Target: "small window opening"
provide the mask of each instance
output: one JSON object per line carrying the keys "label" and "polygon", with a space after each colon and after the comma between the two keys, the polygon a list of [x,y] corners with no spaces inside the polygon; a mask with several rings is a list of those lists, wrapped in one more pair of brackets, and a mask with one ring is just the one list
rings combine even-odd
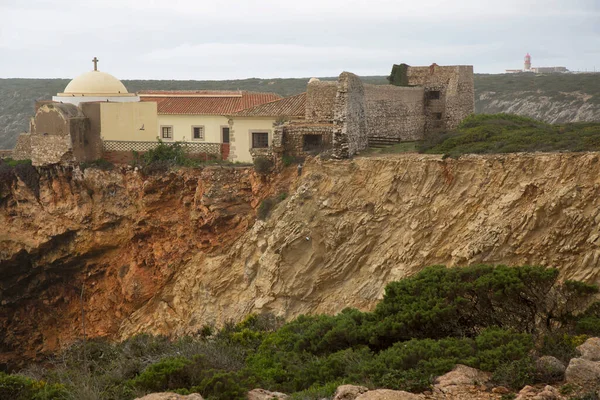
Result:
{"label": "small window opening", "polygon": [[440,98],[440,91],[430,91],[428,92],[427,93],[427,98],[430,100],[439,100]]}
{"label": "small window opening", "polygon": [[442,113],[438,112],[434,113],[434,115],[435,119],[440,120],[442,119]]}
{"label": "small window opening", "polygon": [[303,151],[307,151],[307,152],[311,151],[320,150],[322,147],[323,140],[322,139],[322,135],[304,135],[303,138]]}

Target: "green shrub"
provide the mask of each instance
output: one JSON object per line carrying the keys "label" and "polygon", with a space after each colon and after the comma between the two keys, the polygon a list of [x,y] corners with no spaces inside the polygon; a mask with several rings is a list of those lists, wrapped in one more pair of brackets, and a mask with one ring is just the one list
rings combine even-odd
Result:
{"label": "green shrub", "polygon": [[542,355],[552,356],[558,359],[567,365],[571,359],[578,356],[578,352],[575,348],[584,342],[586,337],[579,336],[575,336],[560,332],[544,335],[539,352]]}
{"label": "green shrub", "polygon": [[19,375],[10,375],[0,372],[0,399],[21,400],[65,400],[71,397],[65,386],[57,384],[49,384],[44,381],[38,381]]}
{"label": "green shrub", "polygon": [[319,400],[332,398],[336,391],[338,386],[345,384],[347,382],[341,381],[335,381],[322,385],[314,385],[309,388],[302,391],[291,394],[290,400]]}
{"label": "green shrub", "polygon": [[265,175],[271,172],[273,168],[274,167],[273,162],[270,158],[264,157],[256,157],[253,162],[255,171],[260,174]]}
{"label": "green shrub", "polygon": [[600,318],[593,316],[587,316],[578,320],[576,324],[576,333],[580,334],[584,334],[592,336],[600,336]]}
{"label": "green shrub", "polygon": [[6,159],[1,159],[0,162],[5,164],[11,167],[15,167],[18,165],[31,165],[32,163],[33,162],[29,159],[21,160],[15,160],[11,158],[4,158]]}
{"label": "green shrub", "polygon": [[477,355],[477,366],[481,369],[487,371],[495,371],[502,364],[508,363],[526,358],[529,353],[533,348],[533,340],[532,335],[504,330],[493,327],[484,330],[475,339],[478,352]]}
{"label": "green shrub", "polygon": [[411,338],[440,338],[448,336],[475,336],[481,329],[494,326],[528,332],[534,332],[539,328],[538,321],[553,321],[560,316],[554,314],[552,298],[555,289],[561,290],[557,282],[558,270],[529,266],[517,267],[476,265],[462,268],[448,268],[437,266],[427,268],[411,278],[387,284],[383,300],[377,306],[375,312],[379,324],[372,327],[371,337],[372,345],[378,347],[386,347],[397,341],[409,340]]}
{"label": "green shrub", "polygon": [[296,163],[296,158],[288,155],[283,155],[282,158],[282,164],[286,167],[288,167]]}
{"label": "green shrub", "polygon": [[185,373],[185,367],[191,364],[191,361],[182,357],[168,358],[161,361],[148,367],[138,376],[131,381],[132,385],[148,391],[160,392],[169,389],[176,389],[190,387],[191,383]]}
{"label": "green shrub", "polygon": [[170,165],[187,165],[190,161],[186,153],[183,142],[165,143],[159,139],[159,145],[143,154],[142,159],[144,164],[148,165],[154,163],[164,163]]}
{"label": "green shrub", "polygon": [[535,377],[535,363],[533,359],[529,357],[526,357],[521,359],[512,361],[499,365],[492,376],[492,381],[500,385],[506,386],[515,390],[519,390],[526,385],[534,383]]}
{"label": "green shrub", "polygon": [[281,193],[276,196],[267,198],[262,201],[259,206],[257,210],[257,218],[260,220],[266,220],[275,206],[282,201],[287,197],[287,193]]}

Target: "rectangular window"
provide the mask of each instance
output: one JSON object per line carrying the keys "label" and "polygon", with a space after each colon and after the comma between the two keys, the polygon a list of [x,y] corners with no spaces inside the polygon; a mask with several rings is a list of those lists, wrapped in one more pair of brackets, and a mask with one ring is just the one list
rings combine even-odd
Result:
{"label": "rectangular window", "polygon": [[253,132],[252,135],[252,148],[268,148],[268,132]]}
{"label": "rectangular window", "polygon": [[222,128],[221,126],[222,139],[222,143],[230,143],[230,128],[225,126],[223,126]]}
{"label": "rectangular window", "polygon": [[201,141],[205,139],[204,130],[204,126],[193,126],[192,129],[192,139],[194,140]]}
{"label": "rectangular window", "polygon": [[442,119],[442,113],[438,112],[436,113],[434,113],[434,115],[435,119],[440,120]]}
{"label": "rectangular window", "polygon": [[430,100],[439,100],[440,98],[440,91],[428,91],[427,94],[427,98]]}
{"label": "rectangular window", "polygon": [[171,126],[162,126],[161,129],[161,139],[166,140],[172,140],[173,138],[173,127]]}

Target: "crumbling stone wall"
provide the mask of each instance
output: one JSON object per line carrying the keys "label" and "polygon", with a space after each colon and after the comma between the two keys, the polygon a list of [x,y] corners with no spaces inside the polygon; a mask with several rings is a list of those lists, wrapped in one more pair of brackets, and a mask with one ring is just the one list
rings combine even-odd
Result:
{"label": "crumbling stone wall", "polygon": [[334,106],[336,98],[337,88],[337,81],[322,81],[313,78],[307,85],[307,90],[305,114],[305,120],[315,123],[329,123],[333,120],[334,114]]}
{"label": "crumbling stone wall", "polygon": [[338,85],[334,110],[332,142],[333,149],[332,154],[334,158],[348,158],[368,147],[367,126],[365,104],[365,96],[363,84],[357,75],[348,72],[344,72],[339,76]]}
{"label": "crumbling stone wall", "polygon": [[81,109],[74,105],[64,103],[53,103],[43,105],[38,109],[32,121],[30,137],[31,145],[31,156],[32,164],[37,166],[57,163],[91,161],[102,157],[102,141],[100,137],[91,133],[89,127],[89,121],[83,113]]}
{"label": "crumbling stone wall", "polygon": [[[330,149],[332,145],[332,138],[333,124],[327,124],[301,123],[299,124],[287,124],[281,127],[283,150],[284,154],[297,157],[302,157],[313,153],[317,153],[327,149]],[[321,137],[321,148],[317,148],[305,150],[305,144],[306,136],[314,136],[319,134]]]}
{"label": "crumbling stone wall", "polygon": [[65,135],[31,135],[31,143],[32,147],[31,158],[33,166],[38,166],[68,162],[73,161],[73,155],[69,137]]}
{"label": "crumbling stone wall", "polygon": [[27,133],[19,134],[15,147],[12,152],[12,158],[16,160],[26,160],[31,159],[31,135]]}
{"label": "crumbling stone wall", "polygon": [[[463,119],[474,112],[474,94],[473,67],[464,65],[460,66],[440,66],[433,64],[428,67],[408,67],[408,84],[412,86],[422,86],[425,90],[425,98],[426,130],[431,128],[452,130],[456,128]],[[440,91],[440,99],[428,99],[427,93],[434,91]],[[441,119],[439,114],[441,112]]]}
{"label": "crumbling stone wall", "polygon": [[376,85],[364,84],[367,125],[369,139],[388,139],[394,141],[412,141],[422,139],[425,128],[425,100],[423,87],[403,87],[391,85]]}

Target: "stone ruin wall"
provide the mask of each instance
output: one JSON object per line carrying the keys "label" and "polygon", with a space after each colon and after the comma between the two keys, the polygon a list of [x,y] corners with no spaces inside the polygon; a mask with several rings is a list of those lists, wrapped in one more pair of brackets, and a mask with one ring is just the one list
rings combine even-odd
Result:
{"label": "stone ruin wall", "polygon": [[332,154],[334,158],[348,158],[368,147],[367,127],[364,88],[361,80],[357,75],[347,72],[343,72],[339,77],[335,104],[334,109],[332,144]]}
{"label": "stone ruin wall", "polygon": [[420,87],[402,87],[391,85],[376,85],[364,84],[368,138],[382,138],[400,141],[411,141],[423,139],[425,123],[424,106],[424,89]]}
{"label": "stone ruin wall", "polygon": [[11,157],[16,160],[26,160],[31,159],[31,149],[32,151],[31,142],[31,135],[28,133],[24,133],[19,135],[15,146],[12,152]]}
{"label": "stone ruin wall", "polygon": [[338,86],[337,81],[325,81],[313,80],[307,85],[307,89],[305,113],[305,117],[306,121],[318,123],[331,123],[334,116],[334,108]]}
{"label": "stone ruin wall", "polygon": [[333,124],[312,124],[308,123],[304,124],[300,123],[301,124],[287,124],[282,127],[282,142],[283,152],[288,155],[296,157],[302,157],[308,155],[308,153],[304,151],[304,135],[321,135],[322,139],[322,145],[323,149],[329,149],[332,145],[332,136]]}
{"label": "stone ruin wall", "polygon": [[436,125],[433,121],[433,114],[442,110],[443,116],[443,128],[450,129],[455,129],[460,123],[465,118],[474,112],[474,93],[473,70],[473,66],[443,66],[434,65],[427,67],[408,67],[407,73],[408,77],[408,84],[412,86],[423,86],[426,92],[429,90],[441,90],[440,100],[430,100],[428,105],[426,99],[427,118],[430,122],[430,125]]}
{"label": "stone ruin wall", "polygon": [[91,135],[89,127],[89,121],[78,107],[70,104],[53,104],[43,104],[37,111],[30,125],[31,133],[20,135],[14,153],[20,159],[31,159],[33,165],[37,166],[75,161],[79,162],[96,160],[102,157],[102,141],[99,135]]}

